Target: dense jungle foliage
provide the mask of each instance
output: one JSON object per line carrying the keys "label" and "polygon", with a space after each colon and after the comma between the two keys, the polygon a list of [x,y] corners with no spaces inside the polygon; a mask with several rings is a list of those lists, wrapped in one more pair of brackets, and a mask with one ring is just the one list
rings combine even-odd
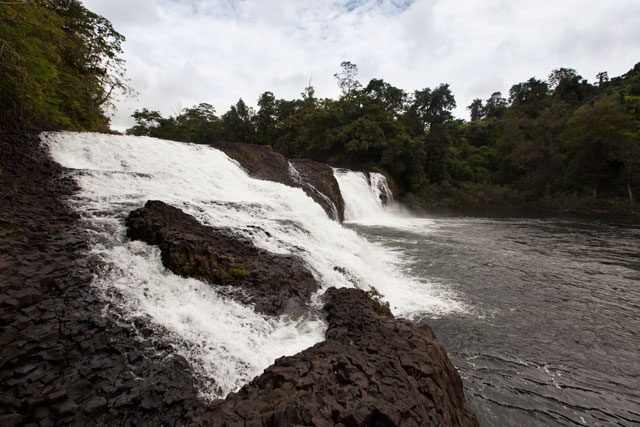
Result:
{"label": "dense jungle foliage", "polygon": [[116,31],[108,20],[88,10],[77,0],[0,1],[0,119],[4,121],[17,121],[23,124],[81,130],[109,130],[109,119],[105,113],[110,106],[114,93],[118,91],[130,92],[124,77],[124,62],[119,56],[122,52],[121,45],[125,38]]}

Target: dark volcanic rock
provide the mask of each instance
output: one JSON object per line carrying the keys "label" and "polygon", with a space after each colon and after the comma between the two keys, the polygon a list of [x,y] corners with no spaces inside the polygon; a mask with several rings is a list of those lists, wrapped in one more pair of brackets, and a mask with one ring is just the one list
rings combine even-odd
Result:
{"label": "dark volcanic rock", "polygon": [[327,208],[333,211],[335,207],[335,212],[332,217],[342,222],[344,218],[344,203],[340,189],[331,167],[323,163],[305,159],[292,159],[291,162],[302,178],[301,183],[307,194],[314,193],[317,197],[312,196],[327,212]]}
{"label": "dark volcanic rock", "polygon": [[[194,415],[206,409],[195,387],[196,381],[186,360],[153,339],[140,340],[135,328],[117,323],[117,319],[103,317],[105,304],[94,292],[90,279],[102,269],[98,260],[90,258],[86,242],[90,239],[77,215],[68,209],[63,201],[77,190],[75,183],[65,170],[50,159],[36,134],[0,122],[0,426],[25,425],[184,425],[191,423]],[[141,320],[141,327],[152,327]]]}
{"label": "dark volcanic rock", "polygon": [[271,315],[295,312],[307,304],[313,292],[320,287],[300,259],[290,256],[273,254],[255,247],[251,241],[226,229],[218,229],[203,225],[191,216],[178,209],[159,201],[148,201],[144,207],[131,212],[126,221],[128,236],[132,239],[140,240],[160,247],[163,264],[173,272],[185,277],[192,277],[218,285],[228,285],[240,288],[241,292],[237,292],[234,296],[243,302],[255,304],[256,310]]}
{"label": "dark volcanic rock", "polygon": [[429,327],[375,314],[364,291],[332,288],[327,291],[325,298],[329,327],[326,333],[326,340],[294,356],[281,358],[238,392],[230,394],[206,419],[225,426],[246,425],[280,426],[299,425],[328,426],[338,425],[349,426],[476,426],[477,422],[474,412],[465,401],[461,379]]}
{"label": "dark volcanic rock", "polygon": [[244,169],[252,176],[256,178],[278,182],[289,186],[301,188],[324,209],[331,218],[341,222],[344,216],[344,203],[336,180],[331,167],[325,164],[307,160],[296,159],[291,162],[300,175],[300,179],[291,173],[288,160],[282,155],[274,151],[271,146],[231,142],[217,142],[213,146],[241,164]]}

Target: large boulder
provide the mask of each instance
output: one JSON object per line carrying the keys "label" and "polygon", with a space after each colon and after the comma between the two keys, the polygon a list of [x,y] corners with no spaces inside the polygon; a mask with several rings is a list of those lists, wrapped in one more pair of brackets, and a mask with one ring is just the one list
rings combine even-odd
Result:
{"label": "large boulder", "polygon": [[338,183],[333,174],[333,169],[325,164],[309,160],[295,159],[290,162],[286,157],[274,151],[271,146],[232,142],[218,142],[212,145],[222,151],[228,156],[239,163],[251,176],[260,179],[278,182],[289,186],[301,188],[310,197],[319,204],[332,219],[342,222],[344,215],[344,203],[340,191]]}
{"label": "large boulder", "polygon": [[362,290],[330,288],[324,295],[328,326],[326,340],[294,356],[280,358],[261,375],[235,393],[231,394],[200,422],[225,426],[246,425],[281,426],[298,425],[321,426],[478,426],[476,415],[465,401],[461,378],[448,358],[444,349],[428,326],[377,314],[366,294]]}
{"label": "large boulder", "polygon": [[159,246],[163,264],[174,273],[184,277],[192,277],[216,285],[227,286],[230,294],[242,302],[254,304],[257,311],[271,315],[299,313],[309,301],[312,294],[318,289],[319,285],[301,260],[295,257],[271,253],[255,247],[249,239],[227,229],[209,227],[202,224],[193,217],[176,208],[159,201],[148,201],[145,206],[130,213],[126,220],[127,231],[129,238]]}

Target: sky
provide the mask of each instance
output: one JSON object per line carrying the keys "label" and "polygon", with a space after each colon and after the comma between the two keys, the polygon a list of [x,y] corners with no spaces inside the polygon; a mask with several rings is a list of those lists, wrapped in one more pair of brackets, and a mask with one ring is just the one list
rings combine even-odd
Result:
{"label": "sky", "polygon": [[358,79],[365,85],[372,78],[380,78],[409,92],[448,83],[457,100],[456,117],[468,118],[466,107],[475,98],[487,99],[496,90],[506,95],[513,84],[535,77],[545,80],[553,69],[561,67],[573,68],[591,82],[599,71],[607,71],[611,77],[623,74],[640,61],[640,0],[583,1],[579,0],[159,0],[83,0],[86,7],[110,20],[127,39],[123,46],[129,78],[138,95],[132,98],[119,98],[112,122],[112,128],[123,130],[132,125],[131,112],[144,107],[169,115],[202,102],[211,103],[220,115],[240,98],[255,107],[259,95],[268,90],[280,98],[295,99],[310,82],[319,97],[336,97],[340,93],[334,76],[343,60],[355,63],[359,69]]}

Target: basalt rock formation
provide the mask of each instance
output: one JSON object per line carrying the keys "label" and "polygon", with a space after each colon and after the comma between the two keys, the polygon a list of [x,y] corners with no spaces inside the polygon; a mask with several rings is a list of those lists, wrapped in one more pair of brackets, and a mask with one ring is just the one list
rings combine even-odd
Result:
{"label": "basalt rock formation", "polygon": [[279,182],[286,185],[303,189],[305,193],[320,205],[331,218],[340,222],[344,219],[344,204],[338,183],[335,178],[331,167],[325,164],[309,160],[297,159],[291,160],[292,171],[289,160],[282,155],[274,151],[270,146],[231,142],[217,142],[213,146],[222,151],[237,162],[254,178]]}
{"label": "basalt rock formation", "polygon": [[344,220],[344,201],[337,181],[333,173],[333,169],[326,164],[306,159],[291,159],[290,162],[298,173],[301,178],[298,182],[307,193],[323,207],[325,211],[331,210],[333,218],[341,222]]}
{"label": "basalt rock formation", "polygon": [[325,295],[325,308],[328,325],[326,340],[294,356],[280,358],[261,375],[235,393],[230,394],[208,417],[223,426],[249,425],[276,426],[304,425],[315,426],[478,426],[474,412],[465,401],[461,379],[429,327],[377,314],[373,309],[366,294],[362,290],[330,288]]}
{"label": "basalt rock formation", "polygon": [[117,318],[103,316],[105,304],[90,283],[94,274],[99,274],[103,266],[89,254],[87,243],[89,238],[78,216],[63,201],[74,194],[76,186],[65,170],[50,159],[36,134],[0,123],[0,426],[107,425],[187,425],[206,408],[198,396],[195,379],[186,360],[164,343],[152,338],[163,333],[142,318],[135,326],[119,323]]}
{"label": "basalt rock formation", "polygon": [[[192,277],[216,285],[228,286],[231,294],[242,302],[254,304],[256,310],[266,314],[275,315],[281,314],[285,311],[289,314],[299,312],[308,302],[312,294],[320,287],[300,259],[290,256],[274,254],[255,247],[250,240],[228,230],[204,226],[193,217],[176,208],[159,201],[148,201],[145,206],[132,212],[126,219],[127,231],[129,238],[160,246],[163,264],[174,273],[186,277]],[[250,232],[265,233],[261,230],[256,229]],[[233,287],[240,291],[235,293]]]}

